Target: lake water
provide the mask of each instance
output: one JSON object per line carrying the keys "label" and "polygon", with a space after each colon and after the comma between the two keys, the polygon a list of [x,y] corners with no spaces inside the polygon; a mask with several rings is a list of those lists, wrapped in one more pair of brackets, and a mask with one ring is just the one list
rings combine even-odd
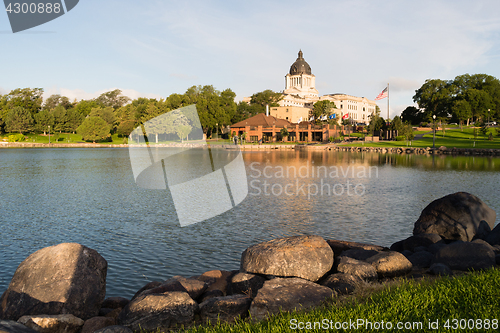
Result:
{"label": "lake water", "polygon": [[[108,261],[107,296],[130,297],[148,281],[167,279],[174,275],[193,276],[213,269],[238,270],[241,254],[249,245],[283,236],[316,234],[326,238],[373,243],[386,246],[411,235],[413,226],[423,208],[433,200],[453,192],[464,191],[474,194],[500,214],[500,159],[485,157],[443,157],[314,151],[287,151],[243,152],[250,192],[245,200],[233,209],[203,222],[184,227],[180,226],[171,199],[166,190],[148,190],[140,188],[135,184],[127,149],[114,148],[82,149],[0,149],[0,223],[1,227],[0,250],[0,294],[6,289],[19,263],[36,250],[63,242],[76,242],[97,250]],[[192,194],[194,200],[207,195],[206,191]]]}

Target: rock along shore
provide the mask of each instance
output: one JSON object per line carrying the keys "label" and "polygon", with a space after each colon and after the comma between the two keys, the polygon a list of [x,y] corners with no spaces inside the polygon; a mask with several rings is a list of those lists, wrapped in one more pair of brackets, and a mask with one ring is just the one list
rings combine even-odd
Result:
{"label": "rock along shore", "polygon": [[[449,148],[442,146],[435,149],[431,148],[399,147],[356,147],[331,144],[310,145],[304,144],[275,144],[253,145],[244,145],[237,145],[238,149],[245,151],[289,150],[316,150],[320,151],[325,150],[331,151],[354,152],[380,153],[395,154],[452,155],[500,156],[500,149],[459,148]],[[18,143],[0,142],[0,148],[116,148],[145,147],[139,145],[117,144],[85,143],[50,143],[52,144],[22,142]],[[193,144],[187,142],[180,144],[154,144],[150,147],[203,147],[207,145]],[[224,145],[215,144],[211,144],[211,148],[236,149],[236,145],[222,144]]]}
{"label": "rock along shore", "polygon": [[413,235],[395,243],[389,248],[375,245],[328,239],[313,235],[304,235],[275,239],[251,246],[242,253],[240,269],[235,271],[213,270],[191,277],[175,276],[164,281],[151,281],[144,286],[130,299],[119,297],[105,297],[107,262],[99,253],[80,244],[65,243],[41,249],[32,254],[19,265],[8,288],[0,299],[0,332],[47,333],[115,333],[141,330],[162,332],[220,320],[230,322],[250,316],[256,322],[279,312],[316,307],[333,298],[350,293],[366,282],[381,283],[399,277],[420,278],[426,275],[454,275],[464,271],[488,269],[500,264],[500,225],[494,227],[497,214],[476,196],[463,192],[458,192],[433,201],[423,211],[414,225]]}

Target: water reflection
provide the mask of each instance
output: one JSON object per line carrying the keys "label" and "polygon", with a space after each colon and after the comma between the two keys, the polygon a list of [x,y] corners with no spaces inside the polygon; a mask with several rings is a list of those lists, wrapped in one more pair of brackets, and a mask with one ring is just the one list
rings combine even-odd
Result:
{"label": "water reflection", "polygon": [[[293,235],[314,234],[329,238],[373,243],[386,246],[411,234],[415,222],[423,208],[434,199],[459,191],[471,192],[500,213],[499,174],[499,160],[491,157],[398,155],[320,151],[272,151],[244,152],[243,157],[248,176],[249,194],[243,202],[233,209],[206,221],[181,228],[168,191],[141,189],[135,184],[127,149],[10,149],[0,151],[0,181],[2,188],[0,199],[2,234],[0,241],[0,270],[0,294],[5,289],[19,263],[31,253],[41,248],[63,242],[78,242],[95,249],[105,257],[109,264],[107,296],[131,296],[148,281],[166,279],[176,274],[191,276],[212,269],[238,269],[241,252],[250,245],[273,238]],[[193,197],[206,195],[202,190]]]}

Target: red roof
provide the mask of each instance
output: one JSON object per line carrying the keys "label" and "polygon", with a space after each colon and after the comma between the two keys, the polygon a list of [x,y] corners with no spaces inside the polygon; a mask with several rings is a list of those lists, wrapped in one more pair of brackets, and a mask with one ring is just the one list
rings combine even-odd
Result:
{"label": "red roof", "polygon": [[263,112],[256,115],[245,120],[239,122],[230,126],[232,128],[239,128],[247,126],[255,126],[272,127],[273,124],[277,127],[291,126],[291,124],[288,120],[282,119],[277,118],[272,116],[266,116]]}

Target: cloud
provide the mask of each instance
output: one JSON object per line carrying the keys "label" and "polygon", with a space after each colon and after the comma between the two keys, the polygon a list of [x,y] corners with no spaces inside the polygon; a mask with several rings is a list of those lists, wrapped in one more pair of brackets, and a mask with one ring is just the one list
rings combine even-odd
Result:
{"label": "cloud", "polygon": [[390,88],[390,92],[410,92],[414,93],[414,91],[421,87],[424,82],[422,81],[409,79],[398,77],[389,77],[388,81],[390,85],[389,88]]}

